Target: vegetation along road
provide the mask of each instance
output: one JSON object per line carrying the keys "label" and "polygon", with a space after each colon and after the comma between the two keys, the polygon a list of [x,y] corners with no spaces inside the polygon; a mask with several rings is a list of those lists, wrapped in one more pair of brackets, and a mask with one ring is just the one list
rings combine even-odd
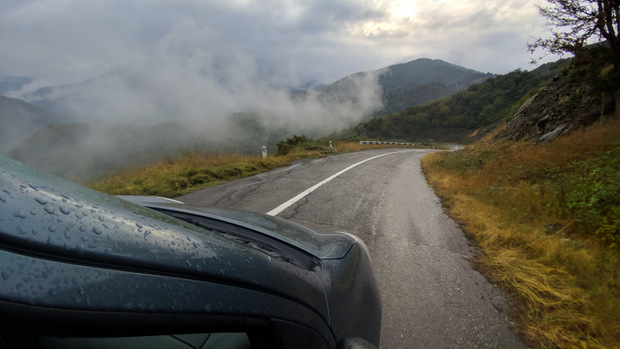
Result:
{"label": "vegetation along road", "polygon": [[273,214],[314,228],[320,231],[346,231],[357,235],[368,244],[383,300],[382,348],[434,348],[467,347],[519,348],[524,346],[510,329],[510,321],[507,316],[508,305],[502,293],[471,267],[469,262],[474,252],[460,228],[444,214],[440,201],[426,182],[420,167],[420,158],[434,150],[412,149],[377,149],[360,152],[343,154],[319,159],[300,161],[291,166],[198,191],[178,198],[186,203],[245,210]]}

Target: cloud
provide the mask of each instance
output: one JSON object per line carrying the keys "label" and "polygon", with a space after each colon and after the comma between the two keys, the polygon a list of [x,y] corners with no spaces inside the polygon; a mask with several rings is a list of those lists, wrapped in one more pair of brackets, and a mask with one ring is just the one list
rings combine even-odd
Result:
{"label": "cloud", "polygon": [[[539,16],[536,8],[532,3],[520,0],[498,1],[490,1],[470,0],[466,2],[442,0],[420,0],[415,2],[415,13],[410,17],[390,17],[388,22],[369,23],[365,25],[376,30],[368,31],[370,39],[375,39],[385,52],[389,52],[393,56],[401,55],[409,58],[427,56],[447,60],[453,63],[485,72],[504,73],[519,68],[531,69],[529,54],[526,49],[526,44],[544,31],[543,21]],[[458,61],[454,61],[454,52],[462,52]]]}
{"label": "cloud", "polygon": [[[314,137],[319,137],[360,122],[382,106],[377,73],[360,74],[348,79],[345,86],[332,95],[326,95],[315,89],[303,94],[294,94],[287,85],[264,70],[254,57],[241,50],[225,50],[219,51],[208,49],[218,34],[200,23],[188,19],[174,24],[153,45],[147,56],[139,62],[126,65],[115,71],[81,83],[48,89],[46,93],[31,93],[31,87],[13,94],[34,104],[42,101],[51,102],[57,112],[70,116],[75,120],[93,125],[87,137],[71,143],[56,153],[73,154],[79,152],[71,147],[97,150],[98,157],[108,149],[109,156],[124,152],[116,146],[127,143],[127,139],[120,139],[115,125],[124,124],[152,127],[163,124],[175,124],[170,132],[179,132],[184,135],[171,135],[172,140],[185,139],[180,148],[189,146],[198,139],[209,146],[226,145],[229,149],[244,152],[267,144],[273,152],[275,143],[294,134],[304,134]],[[148,132],[139,132],[133,138],[150,138]]]}
{"label": "cloud", "polygon": [[[529,62],[525,48],[526,42],[544,30],[542,21],[532,3],[519,0],[468,1],[446,0],[388,1],[368,0],[274,0],[266,4],[257,0],[213,1],[181,0],[177,1],[117,0],[37,0],[11,1],[7,0],[0,4],[1,47],[0,76],[21,75],[52,79],[62,82],[74,82],[115,70],[122,66],[141,62],[161,45],[161,41],[184,23],[194,23],[197,31],[189,35],[200,36],[201,49],[215,55],[234,55],[240,52],[253,58],[255,62],[281,82],[302,85],[312,81],[328,83],[357,71],[375,69],[412,57],[447,58],[447,52],[492,49],[491,45],[471,39],[493,31],[511,33],[507,40],[524,53],[515,57],[513,52],[493,51],[497,63],[486,69],[496,73],[506,73]],[[467,56],[463,62],[469,68],[481,69],[488,66],[477,61],[478,55]]]}

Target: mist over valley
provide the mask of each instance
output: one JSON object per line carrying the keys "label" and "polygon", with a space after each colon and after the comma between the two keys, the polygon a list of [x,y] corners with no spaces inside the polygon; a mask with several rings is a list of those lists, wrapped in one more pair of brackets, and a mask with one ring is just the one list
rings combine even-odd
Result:
{"label": "mist over valley", "polygon": [[124,68],[97,78],[70,85],[38,87],[36,81],[28,78],[1,79],[9,89],[0,104],[3,139],[1,151],[23,162],[76,181],[84,182],[98,178],[110,171],[143,166],[166,157],[174,158],[187,151],[226,152],[257,155],[264,144],[270,153],[275,152],[275,143],[294,135],[305,135],[318,138],[403,107],[425,103],[456,92],[492,76],[437,60],[421,59],[377,70],[353,74],[326,86],[300,90],[273,80],[251,61],[237,61],[224,65],[193,61],[168,59],[162,62]]}

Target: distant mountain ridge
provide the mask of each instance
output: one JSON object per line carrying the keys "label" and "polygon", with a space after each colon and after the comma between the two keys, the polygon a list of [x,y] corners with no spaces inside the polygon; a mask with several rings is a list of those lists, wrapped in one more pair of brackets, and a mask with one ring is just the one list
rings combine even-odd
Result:
{"label": "distant mountain ridge", "polygon": [[[374,75],[378,76],[378,84],[382,94],[383,108],[375,112],[373,116],[381,115],[399,111],[410,106],[424,104],[448,96],[465,89],[474,84],[479,83],[495,75],[466,68],[437,59],[422,58],[403,63],[397,64],[376,70],[354,73],[335,82],[317,89],[319,93],[327,99],[342,96],[350,96],[350,90],[351,82],[363,76]],[[105,75],[100,78],[91,79],[75,84],[43,87],[33,92],[24,95],[20,98],[32,104],[60,114],[71,114],[71,110],[67,108],[71,99],[78,100],[85,99],[80,93],[99,79],[113,79],[125,81],[128,86],[140,87],[139,79],[134,75],[121,72],[113,72]],[[292,95],[304,95],[309,90],[296,90]],[[12,78],[11,82],[30,78]]]}
{"label": "distant mountain ridge", "polygon": [[413,85],[419,85],[431,82],[443,81],[452,83],[461,89],[468,87],[473,83],[479,82],[495,74],[484,73],[471,69],[466,68],[437,59],[420,58],[406,63],[393,65],[383,69],[380,71],[385,71],[378,80],[386,92],[390,92],[397,89],[406,89]]}
{"label": "distant mountain ridge", "polygon": [[348,81],[360,75],[376,74],[378,78],[378,83],[382,91],[383,109],[376,112],[375,116],[397,112],[411,106],[425,104],[435,100],[443,98],[465,89],[474,84],[479,83],[496,75],[489,73],[484,73],[456,65],[437,59],[420,58],[409,62],[394,65],[373,71],[355,73],[337,81],[321,89],[322,92],[331,95],[340,93],[347,88]]}

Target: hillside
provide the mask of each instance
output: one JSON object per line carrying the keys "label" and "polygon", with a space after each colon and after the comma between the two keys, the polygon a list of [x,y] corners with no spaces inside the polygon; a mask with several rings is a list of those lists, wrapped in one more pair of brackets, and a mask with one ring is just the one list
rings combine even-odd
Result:
{"label": "hillside", "polygon": [[86,183],[114,171],[142,166],[167,157],[177,157],[181,150],[189,149],[199,143],[194,134],[180,124],[170,123],[151,125],[102,125],[82,123],[57,123],[40,129],[8,152],[8,156],[42,170],[81,183]]}
{"label": "hillside", "polygon": [[498,135],[496,139],[507,138],[511,140],[518,140],[522,139],[536,143],[546,143],[593,123],[606,115],[613,114],[615,109],[620,109],[620,97],[617,90],[619,82],[612,77],[610,66],[602,57],[606,56],[606,46],[592,45],[582,52],[579,60],[572,60],[562,72],[530,98],[523,103],[507,125]]}
{"label": "hillside", "polygon": [[0,152],[5,153],[22,141],[43,127],[56,123],[68,121],[68,119],[44,109],[27,103],[21,100],[7,97],[0,95]]}
{"label": "hillside", "polygon": [[566,64],[566,60],[561,60],[553,63],[549,63],[531,71],[516,70],[507,74],[489,78],[449,97],[423,105],[409,107],[397,113],[393,113],[364,122],[348,130],[342,132],[341,136],[371,139],[417,141],[432,139],[448,142],[470,142],[479,138],[503,120],[511,118],[524,101],[555,76],[559,74],[562,68]]}
{"label": "hillside", "polygon": [[578,347],[587,348],[620,348],[620,81],[613,76],[613,70],[604,46],[587,47],[578,57],[567,62],[561,71],[534,94],[529,93],[518,105],[518,110],[507,124],[495,129],[485,137],[457,152],[435,153],[423,158],[423,167],[429,182],[444,201],[451,216],[458,220],[477,245],[479,253],[474,265],[515,299],[516,328],[529,347],[552,348]]}

